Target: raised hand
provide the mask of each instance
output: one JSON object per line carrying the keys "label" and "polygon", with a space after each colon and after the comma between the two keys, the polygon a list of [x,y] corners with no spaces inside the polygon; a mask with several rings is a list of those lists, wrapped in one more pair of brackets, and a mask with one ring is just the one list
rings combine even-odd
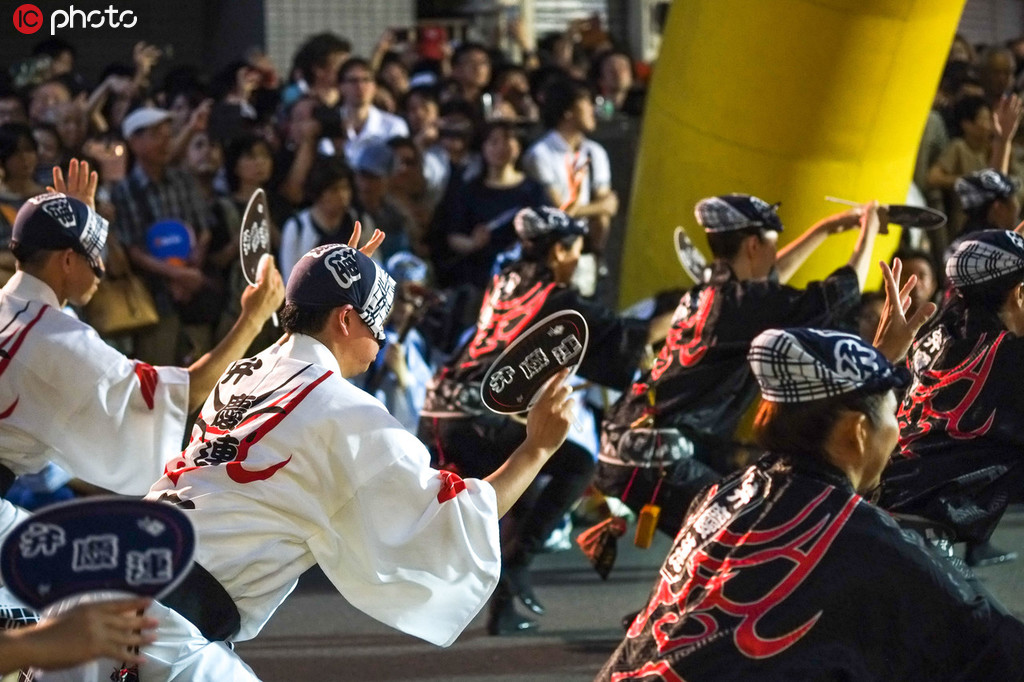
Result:
{"label": "raised hand", "polygon": [[96,171],[90,171],[88,161],[80,161],[74,158],[70,160],[67,182],[65,180],[62,170],[59,166],[53,166],[53,185],[46,187],[48,191],[59,192],[80,200],[95,211],[95,196],[98,184],[98,175]]}
{"label": "raised hand", "polygon": [[352,234],[347,244],[350,247],[359,249],[365,255],[369,257],[373,255],[377,249],[385,239],[385,233],[378,229],[376,229],[368,242],[362,248],[358,247],[361,237],[362,230],[360,221],[356,221],[353,230]]}
{"label": "raised hand", "polygon": [[892,269],[883,261],[879,263],[884,279],[886,299],[882,309],[873,345],[891,361],[895,362],[905,357],[918,331],[935,312],[936,305],[930,302],[923,305],[908,319],[905,314],[910,305],[910,294],[917,281],[916,275],[910,277],[901,289],[897,286],[902,270],[902,262],[895,258]]}
{"label": "raised hand", "polygon": [[1015,135],[1024,111],[1024,105],[1019,97],[1015,95],[1003,95],[993,111],[993,132],[999,138],[1005,140],[1011,140]]}

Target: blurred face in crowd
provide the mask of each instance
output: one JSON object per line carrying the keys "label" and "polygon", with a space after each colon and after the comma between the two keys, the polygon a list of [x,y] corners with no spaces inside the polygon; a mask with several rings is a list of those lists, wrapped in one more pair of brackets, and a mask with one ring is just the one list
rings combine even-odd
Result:
{"label": "blurred face in crowd", "polygon": [[634,84],[629,60],[625,55],[615,54],[604,59],[601,66],[600,79],[601,91],[608,93],[625,92]]}
{"label": "blurred face in crowd", "polygon": [[920,306],[932,300],[937,288],[937,280],[930,262],[922,258],[909,258],[904,260],[899,284],[901,289],[912,275],[917,275],[917,281],[910,294],[911,306],[907,312],[912,315]]}
{"label": "blurred face in crowd", "polygon": [[875,298],[862,302],[857,316],[858,330],[859,335],[866,343],[873,343],[884,305],[884,299],[880,298]]}
{"label": "blurred face in crowd", "polygon": [[235,76],[235,93],[247,100],[259,85],[262,77],[258,70],[250,66],[246,65],[238,69]]}
{"label": "blurred face in crowd", "polygon": [[347,107],[359,108],[372,103],[376,90],[376,86],[373,79],[373,74],[367,69],[361,66],[352,66],[346,72],[341,83],[341,90],[344,103]]}
{"label": "blurred face in crowd", "polygon": [[993,120],[991,110],[987,107],[981,107],[978,111],[974,119],[961,121],[961,126],[964,134],[964,138],[972,147],[980,147],[990,143],[993,133]]}
{"label": "blurred face in crowd", "polygon": [[1009,197],[993,201],[988,210],[987,214],[988,222],[997,229],[1012,230],[1016,227],[1018,220],[1021,207],[1019,197],[1015,194]]}
{"label": "blurred face in crowd", "polygon": [[949,62],[962,62],[969,63],[973,61],[973,51],[969,43],[960,36],[955,37],[950,49],[947,60]]}
{"label": "blurred face in crowd", "polygon": [[585,96],[577,99],[574,103],[572,108],[566,113],[566,117],[572,124],[574,128],[584,133],[588,133],[596,130],[596,121],[594,109],[594,105],[589,96]]}
{"label": "blurred face in crowd", "polygon": [[0,96],[0,125],[7,123],[27,123],[28,120],[25,108],[20,99],[16,97],[6,97]]}
{"label": "blurred face in crowd", "polygon": [[256,144],[247,152],[239,157],[234,171],[243,184],[261,186],[267,183],[271,176],[273,168],[273,161],[269,147],[265,144]]}
{"label": "blurred face in crowd", "polygon": [[71,101],[70,91],[60,82],[48,82],[36,87],[32,92],[29,108],[29,118],[35,122],[43,122],[47,120],[51,111],[59,105]]}
{"label": "blurred face in crowd", "polygon": [[397,62],[391,61],[380,68],[379,77],[394,94],[399,96],[405,93],[409,88],[409,78],[408,73],[403,65]]}
{"label": "blurred face in crowd", "polygon": [[72,72],[74,68],[74,56],[70,50],[63,50],[52,60],[50,72],[52,76],[58,76]]}
{"label": "blurred face in crowd", "polygon": [[363,204],[367,206],[378,206],[383,199],[388,187],[386,178],[368,172],[360,171],[356,173],[356,189]]}
{"label": "blurred face in crowd", "polygon": [[67,102],[56,106],[53,123],[56,127],[64,147],[71,150],[78,150],[84,141],[86,133],[86,123],[84,115],[77,105],[71,102]]}
{"label": "blurred face in crowd", "polygon": [[182,93],[175,96],[172,100],[168,109],[171,114],[172,126],[173,130],[177,132],[183,128],[188,121],[192,111],[192,109],[188,96]]}
{"label": "blurred face in crowd", "polygon": [[518,160],[521,150],[520,143],[516,137],[503,128],[497,127],[492,129],[483,143],[482,152],[485,163],[491,168],[502,168],[509,165],[514,165]]}
{"label": "blurred face in crowd", "polygon": [[436,102],[428,97],[424,97],[418,93],[409,97],[406,102],[405,117],[407,121],[411,132],[415,134],[427,128],[436,124],[438,119],[438,106]]}
{"label": "blurred face in crowd", "polygon": [[310,84],[314,87],[321,88],[328,88],[333,87],[337,84],[339,70],[341,66],[348,57],[348,52],[333,52],[326,57],[321,64],[314,65],[312,69],[314,77],[314,83]]}
{"label": "blurred face in crowd", "polygon": [[51,129],[39,127],[33,129],[33,136],[36,142],[39,165],[46,166],[52,166],[60,163],[61,149],[60,139]]}
{"label": "blurred face in crowd", "polygon": [[987,96],[993,99],[1006,93],[1012,89],[1016,65],[1012,53],[1007,50],[1001,50],[990,54],[980,70],[979,76]]}
{"label": "blurred face in crowd", "polygon": [[19,136],[15,152],[4,162],[4,177],[7,182],[23,183],[32,177],[38,164],[38,155],[35,140],[30,136]]}
{"label": "blurred face in crowd", "polygon": [[172,132],[170,121],[165,121],[136,132],[129,141],[129,145],[134,155],[141,163],[162,168],[168,164],[170,159]]}
{"label": "blurred face in crowd", "polygon": [[470,140],[474,133],[472,120],[461,114],[451,114],[440,119],[439,128],[439,137],[441,145],[452,158],[461,159],[468,149]]}
{"label": "blurred face in crowd", "polygon": [[352,203],[353,189],[347,178],[341,178],[327,187],[316,200],[314,203],[322,212],[332,215],[339,215],[345,212]]}
{"label": "blurred face in crowd", "polygon": [[452,74],[455,80],[466,88],[477,89],[485,88],[491,79],[491,60],[485,51],[473,49],[461,55],[458,63],[454,65]]}
{"label": "blurred face in crowd", "polygon": [[198,132],[190,139],[186,154],[186,166],[190,173],[199,178],[212,178],[219,170],[222,160],[222,155],[220,146],[213,142],[206,132]]}

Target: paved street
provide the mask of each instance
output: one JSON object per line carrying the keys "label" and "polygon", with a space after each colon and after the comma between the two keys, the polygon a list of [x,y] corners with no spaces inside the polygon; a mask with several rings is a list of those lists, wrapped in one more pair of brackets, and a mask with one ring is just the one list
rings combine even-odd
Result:
{"label": "paved street", "polygon": [[[630,535],[619,540],[619,558],[608,582],[601,581],[578,549],[540,557],[536,564],[535,590],[548,609],[540,630],[514,637],[488,637],[481,614],[453,646],[443,650],[388,629],[350,607],[316,568],[307,575],[257,640],[238,646],[239,653],[266,682],[354,680],[456,682],[571,682],[591,680],[622,636],[621,617],[642,607],[656,572],[669,547],[669,539],[659,536],[648,551],[634,548]],[[1024,617],[1024,560],[978,571],[992,591],[1020,617]],[[1024,511],[1014,511],[1005,518],[995,538],[998,545],[1024,550]]]}

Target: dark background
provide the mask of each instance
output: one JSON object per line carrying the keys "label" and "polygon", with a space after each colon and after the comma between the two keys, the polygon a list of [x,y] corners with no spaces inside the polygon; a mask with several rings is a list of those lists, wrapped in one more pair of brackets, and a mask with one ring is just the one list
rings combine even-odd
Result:
{"label": "dark background", "polygon": [[49,37],[50,14],[54,10],[67,10],[72,3],[76,10],[102,10],[112,5],[119,11],[131,10],[139,20],[132,29],[92,28],[58,29],[55,36],[72,44],[77,50],[76,69],[93,86],[104,67],[113,62],[132,63],[132,46],[139,41],[155,44],[166,52],[153,72],[154,82],[159,82],[166,71],[177,66],[193,65],[210,74],[240,56],[250,47],[263,45],[265,37],[263,0],[168,0],[140,2],[129,0],[62,0],[58,2],[37,1],[33,3],[46,15],[46,23],[35,34],[23,35],[14,28],[13,14],[22,1],[5,2],[0,18],[0,63],[5,71],[12,65],[26,58],[36,44]]}

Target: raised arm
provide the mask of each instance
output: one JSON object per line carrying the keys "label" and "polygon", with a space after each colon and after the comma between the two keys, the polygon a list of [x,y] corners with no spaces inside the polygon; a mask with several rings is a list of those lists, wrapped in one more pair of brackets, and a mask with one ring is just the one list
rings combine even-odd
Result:
{"label": "raised arm", "polygon": [[858,226],[860,222],[861,208],[855,208],[829,216],[820,220],[793,241],[788,244],[779,251],[776,260],[776,268],[780,281],[784,283],[788,281],[816,249],[822,244],[829,235],[836,234]]}
{"label": "raised arm", "polygon": [[1024,112],[1024,106],[1017,95],[1002,96],[993,113],[993,124],[994,132],[990,162],[990,167],[1008,175],[1012,148],[1012,143]]}
{"label": "raised arm", "polygon": [[848,264],[856,270],[862,292],[867,281],[872,255],[875,240],[882,227],[882,219],[880,215],[880,208],[877,201],[873,201],[863,206],[860,218],[860,231]]}
{"label": "raised arm", "polygon": [[210,351],[201,357],[188,368],[189,378],[189,413],[202,405],[218,379],[230,363],[242,357],[262,329],[265,323],[283,302],[284,286],[280,274],[274,265],[273,257],[268,255],[261,259],[257,276],[257,285],[246,287],[241,296],[242,312],[226,336]]}

